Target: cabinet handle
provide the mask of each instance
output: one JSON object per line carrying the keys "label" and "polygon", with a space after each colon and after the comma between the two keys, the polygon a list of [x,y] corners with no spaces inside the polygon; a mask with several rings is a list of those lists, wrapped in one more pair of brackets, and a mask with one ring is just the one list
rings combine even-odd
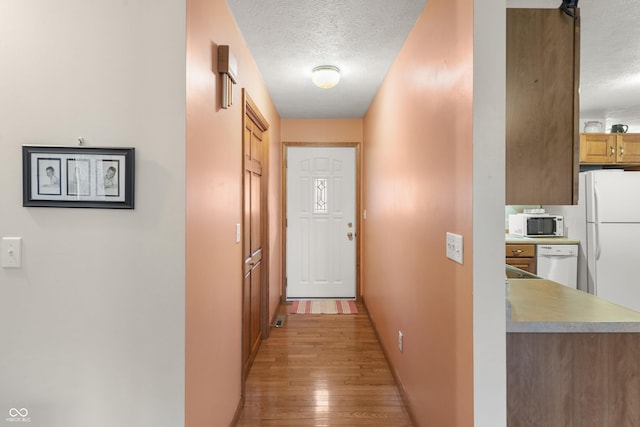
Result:
{"label": "cabinet handle", "polygon": [[621,146],[620,149],[620,156],[623,157],[624,155],[624,146]]}
{"label": "cabinet handle", "polygon": [[613,146],[610,146],[610,156],[614,156],[615,154],[615,150]]}
{"label": "cabinet handle", "polygon": [[520,249],[513,249],[512,252],[515,256],[516,255],[520,254],[524,252],[524,250]]}

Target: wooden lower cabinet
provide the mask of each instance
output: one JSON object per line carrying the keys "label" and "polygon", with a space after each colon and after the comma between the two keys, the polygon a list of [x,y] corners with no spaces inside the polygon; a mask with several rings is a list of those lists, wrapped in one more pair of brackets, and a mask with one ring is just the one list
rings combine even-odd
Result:
{"label": "wooden lower cabinet", "polygon": [[507,333],[507,426],[514,427],[609,427],[640,426],[640,333]]}
{"label": "wooden lower cabinet", "polygon": [[506,244],[505,261],[506,263],[512,266],[536,275],[536,244]]}

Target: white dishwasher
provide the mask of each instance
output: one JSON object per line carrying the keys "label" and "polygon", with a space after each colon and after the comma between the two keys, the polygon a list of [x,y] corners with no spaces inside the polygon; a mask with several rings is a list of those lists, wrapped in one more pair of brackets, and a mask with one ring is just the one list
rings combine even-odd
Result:
{"label": "white dishwasher", "polygon": [[577,274],[578,252],[578,245],[572,244],[558,244],[554,245],[542,244],[538,244],[536,260],[537,266],[537,271],[536,275],[542,278],[547,279],[572,288],[577,289]]}

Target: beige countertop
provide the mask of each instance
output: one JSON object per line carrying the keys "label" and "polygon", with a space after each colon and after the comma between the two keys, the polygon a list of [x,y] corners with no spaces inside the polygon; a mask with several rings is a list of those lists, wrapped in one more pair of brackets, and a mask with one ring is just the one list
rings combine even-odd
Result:
{"label": "beige countertop", "polygon": [[505,243],[522,244],[578,244],[581,242],[579,240],[571,239],[563,237],[523,237],[507,234],[505,234]]}
{"label": "beige countertop", "polygon": [[606,301],[584,292],[561,285],[549,280],[539,279],[509,279],[509,284],[507,298],[507,332],[534,333],[621,333],[640,332],[640,313]]}

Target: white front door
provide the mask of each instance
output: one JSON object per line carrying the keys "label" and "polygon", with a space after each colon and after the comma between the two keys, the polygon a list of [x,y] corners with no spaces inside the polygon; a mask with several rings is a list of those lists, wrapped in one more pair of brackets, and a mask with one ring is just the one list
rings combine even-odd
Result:
{"label": "white front door", "polygon": [[356,159],[354,147],[287,147],[286,198],[286,255],[287,299],[312,298],[356,298]]}

